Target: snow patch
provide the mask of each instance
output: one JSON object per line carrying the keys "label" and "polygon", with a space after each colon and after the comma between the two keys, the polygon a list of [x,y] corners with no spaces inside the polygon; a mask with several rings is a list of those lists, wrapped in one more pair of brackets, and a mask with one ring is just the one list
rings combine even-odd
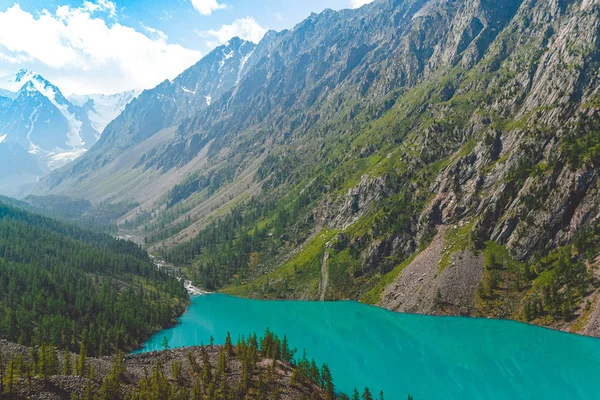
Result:
{"label": "snow patch", "polygon": [[29,142],[30,147],[27,151],[31,154],[37,154],[41,152],[43,152],[43,150],[36,145],[31,141],[31,134],[33,131],[34,127],[38,117],[38,113],[37,112],[41,106],[42,105],[38,105],[33,111],[29,117],[29,124],[28,128],[29,128],[28,132],[26,136]]}
{"label": "snow patch", "polygon": [[238,73],[235,86],[237,86],[241,80],[243,72],[243,70],[247,62],[254,52],[254,50],[253,50],[245,56],[242,59]]}
{"label": "snow patch", "polygon": [[48,167],[52,170],[58,169],[83,155],[87,151],[84,149],[74,149],[76,150],[62,152],[58,153],[52,153],[48,154],[47,163]]}
{"label": "snow patch", "polygon": [[184,92],[194,94],[196,94],[196,91],[193,91],[182,86],[181,88]]}

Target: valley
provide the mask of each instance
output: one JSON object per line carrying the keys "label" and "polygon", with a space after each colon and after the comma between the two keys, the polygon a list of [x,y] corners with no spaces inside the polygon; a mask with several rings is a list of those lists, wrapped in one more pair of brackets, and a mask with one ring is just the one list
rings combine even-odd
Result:
{"label": "valley", "polygon": [[[241,9],[216,2],[207,9],[186,1],[177,15],[163,14],[140,31],[124,25],[131,7],[94,1],[56,10],[89,17],[103,12],[110,31],[121,28],[151,48],[135,47],[135,63],[145,52],[175,55],[172,61],[185,66],[142,91],[64,96],[57,85],[26,69],[0,83],[0,138],[0,195],[0,229],[0,341],[11,353],[1,350],[0,375],[21,362],[11,393],[26,398],[32,391],[29,370],[39,364],[26,354],[42,347],[53,361],[58,349],[70,360],[83,352],[97,371],[61,374],[55,361],[51,375],[35,370],[35,392],[85,399],[285,398],[374,400],[382,389],[387,399],[433,399],[596,398],[600,356],[600,0],[354,0],[349,8],[324,8],[292,23],[271,15],[273,31],[249,16],[205,31],[195,28]],[[107,63],[107,71],[130,89],[142,79]],[[194,21],[194,32],[169,32],[181,42],[174,45],[161,29],[175,22],[179,26]],[[6,58],[0,31],[0,63],[21,63],[21,53]],[[162,73],[160,62],[146,61],[139,74]],[[86,56],[77,69],[116,60],[104,56],[92,62]],[[203,50],[181,47],[193,42]],[[265,339],[245,335],[265,332]],[[304,348],[317,360],[309,363]]]}

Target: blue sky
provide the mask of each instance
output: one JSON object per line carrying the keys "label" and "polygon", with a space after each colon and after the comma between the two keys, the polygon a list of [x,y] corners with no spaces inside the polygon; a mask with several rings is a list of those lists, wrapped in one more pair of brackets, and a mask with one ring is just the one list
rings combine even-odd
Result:
{"label": "blue sky", "polygon": [[171,79],[194,63],[213,48],[236,35],[257,43],[267,29],[280,30],[290,28],[314,12],[320,12],[326,8],[339,9],[357,7],[373,0],[124,0],[0,0],[0,78],[0,87],[14,89],[9,77],[23,68],[39,72],[58,86],[67,94],[112,93],[132,89],[150,88],[166,79]]}

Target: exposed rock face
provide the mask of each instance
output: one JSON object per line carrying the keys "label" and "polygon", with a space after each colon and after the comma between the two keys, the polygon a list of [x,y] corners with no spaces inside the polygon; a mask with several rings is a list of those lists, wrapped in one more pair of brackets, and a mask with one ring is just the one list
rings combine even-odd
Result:
{"label": "exposed rock face", "polygon": [[22,70],[3,84],[11,85],[17,92],[2,91],[6,97],[0,95],[0,152],[4,153],[0,160],[0,171],[2,175],[0,179],[0,193],[12,196],[21,196],[29,190],[31,186],[53,169],[59,168],[82,154],[96,142],[100,134],[91,123],[83,108],[70,102],[57,87],[38,74],[26,70]]}
{"label": "exposed rock face", "polygon": [[361,179],[360,183],[353,188],[348,190],[345,196],[336,199],[334,204],[329,205],[325,205],[326,213],[324,217],[325,223],[335,229],[345,229],[361,217],[369,210],[371,206],[390,194],[389,186],[385,177],[380,177],[372,178],[365,175]]}
{"label": "exposed rock face", "polygon": [[[497,88],[502,92],[488,108],[490,113],[509,114],[522,121],[522,125],[501,134],[490,125],[491,120],[471,121],[471,128],[475,136],[479,133],[491,138],[487,146],[480,142],[470,154],[459,158],[446,169],[431,189],[438,195],[432,207],[441,210],[441,221],[446,222],[459,219],[469,213],[481,216],[478,226],[488,237],[506,245],[518,259],[527,259],[537,250],[566,244],[585,226],[598,219],[597,198],[597,169],[588,163],[575,169],[558,156],[562,138],[574,134],[575,127],[585,121],[589,123],[597,118],[596,108],[588,107],[597,90],[596,78],[586,72],[593,63],[592,59],[597,52],[599,17],[597,4],[577,4],[570,2],[530,1],[523,4],[507,28],[511,34],[530,37],[529,41],[540,44],[539,60],[533,60],[527,69],[523,64],[526,60],[514,53],[510,56],[504,48],[511,46],[506,37],[493,43],[488,52],[499,57],[505,68],[515,73],[508,83]],[[524,176],[524,181],[516,182],[510,177],[519,167],[532,168],[537,165],[550,168],[534,176]],[[484,172],[482,167],[498,160],[492,169]],[[532,196],[536,201],[535,209],[531,205]],[[536,24],[544,23],[543,30]]]}

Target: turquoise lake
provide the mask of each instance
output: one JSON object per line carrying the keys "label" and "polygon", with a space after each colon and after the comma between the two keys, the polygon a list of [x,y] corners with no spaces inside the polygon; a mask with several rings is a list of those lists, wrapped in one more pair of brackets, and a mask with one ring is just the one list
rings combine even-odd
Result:
{"label": "turquoise lake", "polygon": [[157,333],[138,352],[161,350],[165,335],[171,348],[208,344],[212,335],[216,344],[222,344],[229,330],[233,339],[252,332],[262,334],[267,326],[281,337],[285,333],[292,345],[320,363],[329,363],[337,389],[348,393],[356,386],[361,390],[367,385],[376,393],[383,389],[387,400],[405,400],[409,391],[416,400],[445,399],[471,400],[476,399],[496,400],[533,399],[600,399],[600,340],[558,332],[509,321],[448,317],[435,317],[401,314],[353,302],[256,301],[217,294],[194,297],[187,312],[181,317],[177,326]]}

